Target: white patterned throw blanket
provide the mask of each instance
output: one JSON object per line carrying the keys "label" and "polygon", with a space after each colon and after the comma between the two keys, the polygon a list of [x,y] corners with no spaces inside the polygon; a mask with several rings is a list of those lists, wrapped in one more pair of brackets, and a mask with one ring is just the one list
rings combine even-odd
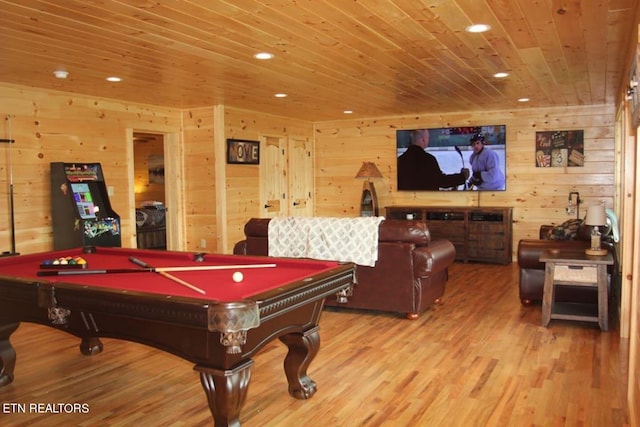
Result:
{"label": "white patterned throw blanket", "polygon": [[352,262],[359,265],[374,266],[378,256],[378,227],[385,217],[332,218],[326,217],[278,217],[270,219],[268,231],[269,256],[280,257],[305,258],[346,262]]}

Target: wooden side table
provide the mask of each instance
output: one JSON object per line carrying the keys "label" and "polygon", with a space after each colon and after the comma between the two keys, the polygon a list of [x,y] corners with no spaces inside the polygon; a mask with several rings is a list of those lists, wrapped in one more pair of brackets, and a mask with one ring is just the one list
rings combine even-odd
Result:
{"label": "wooden side table", "polygon": [[[545,274],[542,313],[542,325],[547,327],[551,319],[557,319],[598,322],[601,331],[608,331],[608,302],[607,265],[613,264],[613,257],[610,252],[603,256],[590,256],[581,251],[569,251],[547,250],[540,256],[540,261],[545,263]],[[585,304],[569,303],[564,304],[554,301],[555,290],[556,286],[569,286],[597,288],[598,295],[597,314],[593,308]]]}

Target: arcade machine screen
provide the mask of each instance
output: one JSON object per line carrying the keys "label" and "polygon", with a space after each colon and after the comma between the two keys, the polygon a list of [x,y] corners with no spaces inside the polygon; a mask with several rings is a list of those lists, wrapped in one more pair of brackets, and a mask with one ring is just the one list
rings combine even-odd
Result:
{"label": "arcade machine screen", "polygon": [[96,219],[96,206],[93,199],[88,183],[72,183],[71,187],[75,202],[79,212],[80,217],[83,219]]}

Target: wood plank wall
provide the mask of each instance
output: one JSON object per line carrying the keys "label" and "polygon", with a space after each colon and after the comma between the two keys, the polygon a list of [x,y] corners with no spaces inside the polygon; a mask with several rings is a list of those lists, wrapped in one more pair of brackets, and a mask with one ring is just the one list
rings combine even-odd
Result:
{"label": "wood plank wall", "polygon": [[[0,84],[0,114],[2,118],[2,138],[12,138],[16,141],[11,149],[17,253],[30,253],[52,249],[52,241],[49,162],[101,162],[107,185],[114,190],[111,199],[112,207],[121,217],[124,245],[133,245],[135,241],[135,210],[133,192],[133,168],[132,129],[154,132],[181,132],[182,112],[168,108],[140,105],[55,91],[39,90],[14,85]],[[1,144],[0,149],[0,251],[10,250],[10,227],[8,201],[9,175],[8,144]]]}
{"label": "wood plank wall", "polygon": [[[265,216],[266,211],[260,202],[260,166],[227,164],[225,168],[227,189],[226,194],[227,199],[226,212],[227,235],[222,250],[227,253],[232,251],[234,243],[244,238],[244,225],[248,218]],[[313,138],[312,122],[288,119],[283,117],[267,115],[254,112],[226,107],[224,116],[225,138],[233,138],[259,141],[262,137],[289,138]],[[225,148],[223,143],[220,147]]]}
{"label": "wood plank wall", "polygon": [[[352,120],[315,123],[315,216],[357,216],[362,182],[353,178],[363,160],[375,161],[385,176],[376,185],[381,206],[396,204],[431,204],[458,206],[514,206],[514,251],[520,238],[537,238],[539,225],[552,222],[559,223],[571,218],[564,212],[570,191],[579,191],[582,201],[581,216],[585,214],[587,205],[603,202],[610,207],[614,206],[615,183],[614,112],[608,105],[557,109],[525,109],[514,111],[391,118],[381,118],[364,121]],[[508,188],[506,192],[484,193],[398,193],[395,188],[395,129],[400,128],[486,124],[507,124],[507,170]],[[222,209],[228,233],[221,243],[223,252],[230,252],[235,242],[243,238],[242,229],[247,218],[264,216],[260,204],[259,166],[225,165],[227,208]],[[585,166],[578,168],[535,168],[534,141],[536,131],[582,129],[585,133]],[[225,138],[258,140],[263,136],[305,135],[310,133],[310,124],[226,107],[224,116]],[[189,236],[188,247],[196,249],[201,238],[214,238],[215,214],[205,215],[200,222],[194,218],[207,208],[201,202],[216,191],[211,170],[207,170],[204,181],[200,172],[193,172],[196,182],[186,181],[188,195],[198,188],[202,197],[191,197],[196,203],[188,207]],[[211,125],[196,112],[192,111],[185,115],[185,145],[211,146]],[[199,170],[198,163],[206,160],[205,152],[199,152],[192,159],[187,159],[188,170]],[[208,142],[190,135],[191,127],[205,133]],[[224,156],[224,143],[215,149]],[[211,110],[205,110],[207,119],[211,117]],[[189,126],[190,120],[198,125]]]}
{"label": "wood plank wall", "polygon": [[[191,110],[184,112],[184,149],[185,157],[184,162],[185,168],[184,173],[185,179],[182,184],[185,198],[185,210],[186,238],[185,247],[194,250],[208,250],[207,246],[211,246],[215,249],[217,209],[215,169],[214,167],[216,155],[214,141],[214,119],[213,108],[204,108]],[[201,242],[202,238],[206,241],[204,248]]]}
{"label": "wood plank wall", "polygon": [[[640,151],[638,147],[639,128],[636,120],[638,111],[633,102],[620,101],[620,116],[619,138],[616,138],[619,143],[621,155],[621,163],[618,176],[620,188],[621,219],[622,253],[623,260],[622,271],[622,301],[627,301],[627,311],[622,310],[622,319],[628,318],[628,322],[621,324],[625,344],[629,346],[627,390],[627,399],[630,416],[630,426],[640,426],[640,309],[640,293],[637,285],[640,274],[640,241],[637,236],[640,225],[640,194],[638,190],[640,186],[640,176],[637,171],[640,166]],[[637,9],[628,51],[624,56],[630,58],[627,74],[631,80],[621,82],[619,99],[624,99],[628,93],[628,84],[637,81],[637,71],[639,66],[640,46],[640,9]]]}
{"label": "wood plank wall", "polygon": [[[605,105],[548,109],[522,109],[515,111],[499,111],[368,119],[315,123],[316,189],[316,216],[358,216],[362,182],[354,178],[363,160],[376,162],[384,177],[375,181],[380,206],[395,205],[495,206],[510,206],[514,208],[514,253],[521,238],[537,238],[540,224],[561,223],[571,218],[565,212],[570,191],[578,191],[583,202],[580,211],[582,217],[588,205],[604,202],[609,207],[614,207],[615,182],[614,107]],[[507,190],[503,192],[398,192],[396,182],[396,129],[411,129],[427,127],[469,126],[503,124],[507,126]],[[585,167],[549,168],[537,168],[535,164],[535,131],[584,129]]]}
{"label": "wood plank wall", "polygon": [[[540,223],[561,222],[569,218],[564,212],[570,191],[579,191],[583,200],[582,213],[591,204],[602,201],[614,207],[615,181],[614,114],[611,106],[586,106],[557,109],[523,109],[515,111],[416,116],[310,123],[226,107],[224,118],[224,137],[257,140],[264,136],[302,136],[315,138],[315,216],[358,216],[361,182],[354,177],[363,160],[375,161],[385,177],[375,183],[381,206],[396,204],[426,204],[476,206],[514,206],[514,243],[523,238],[536,237]],[[126,135],[128,129],[162,132],[183,132],[185,146],[186,248],[230,252],[235,242],[243,237],[242,228],[248,218],[263,215],[259,198],[259,166],[225,165],[226,207],[216,206],[215,154],[224,156],[224,141],[215,143],[213,107],[182,112],[159,107],[137,106],[120,102],[0,84],[0,93],[5,101],[0,108],[4,117],[11,114],[12,136],[17,141],[12,148],[17,237],[22,253],[50,249],[51,241],[48,165],[53,161],[101,161],[109,185],[115,189],[111,203],[122,217],[124,236],[133,236],[134,201],[129,199],[127,189],[131,187],[127,170],[129,163]],[[395,186],[395,129],[402,128],[478,125],[490,123],[507,125],[507,191],[481,194],[465,192],[429,193],[396,192]],[[535,168],[534,141],[536,130],[584,129],[585,135],[585,166],[580,168]],[[0,242],[8,246],[7,185],[0,185]],[[7,144],[0,147],[1,183],[8,183]],[[221,211],[229,233],[220,240],[215,225]],[[206,248],[200,248],[202,238],[209,242]],[[8,136],[6,119],[4,137]]]}

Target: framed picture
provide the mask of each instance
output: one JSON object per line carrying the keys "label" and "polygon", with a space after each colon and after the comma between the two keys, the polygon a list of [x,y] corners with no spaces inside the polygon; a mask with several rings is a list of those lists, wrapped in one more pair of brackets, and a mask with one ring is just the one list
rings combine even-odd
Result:
{"label": "framed picture", "polygon": [[536,132],[535,156],[536,160],[536,167],[580,167],[584,166],[584,130],[566,130],[564,131],[550,131]]}
{"label": "framed picture", "polygon": [[259,164],[259,157],[260,153],[259,150],[260,146],[259,141],[232,139],[227,139],[227,163],[232,164]]}
{"label": "framed picture", "polygon": [[148,160],[149,184],[164,184],[164,155],[148,155]]}

